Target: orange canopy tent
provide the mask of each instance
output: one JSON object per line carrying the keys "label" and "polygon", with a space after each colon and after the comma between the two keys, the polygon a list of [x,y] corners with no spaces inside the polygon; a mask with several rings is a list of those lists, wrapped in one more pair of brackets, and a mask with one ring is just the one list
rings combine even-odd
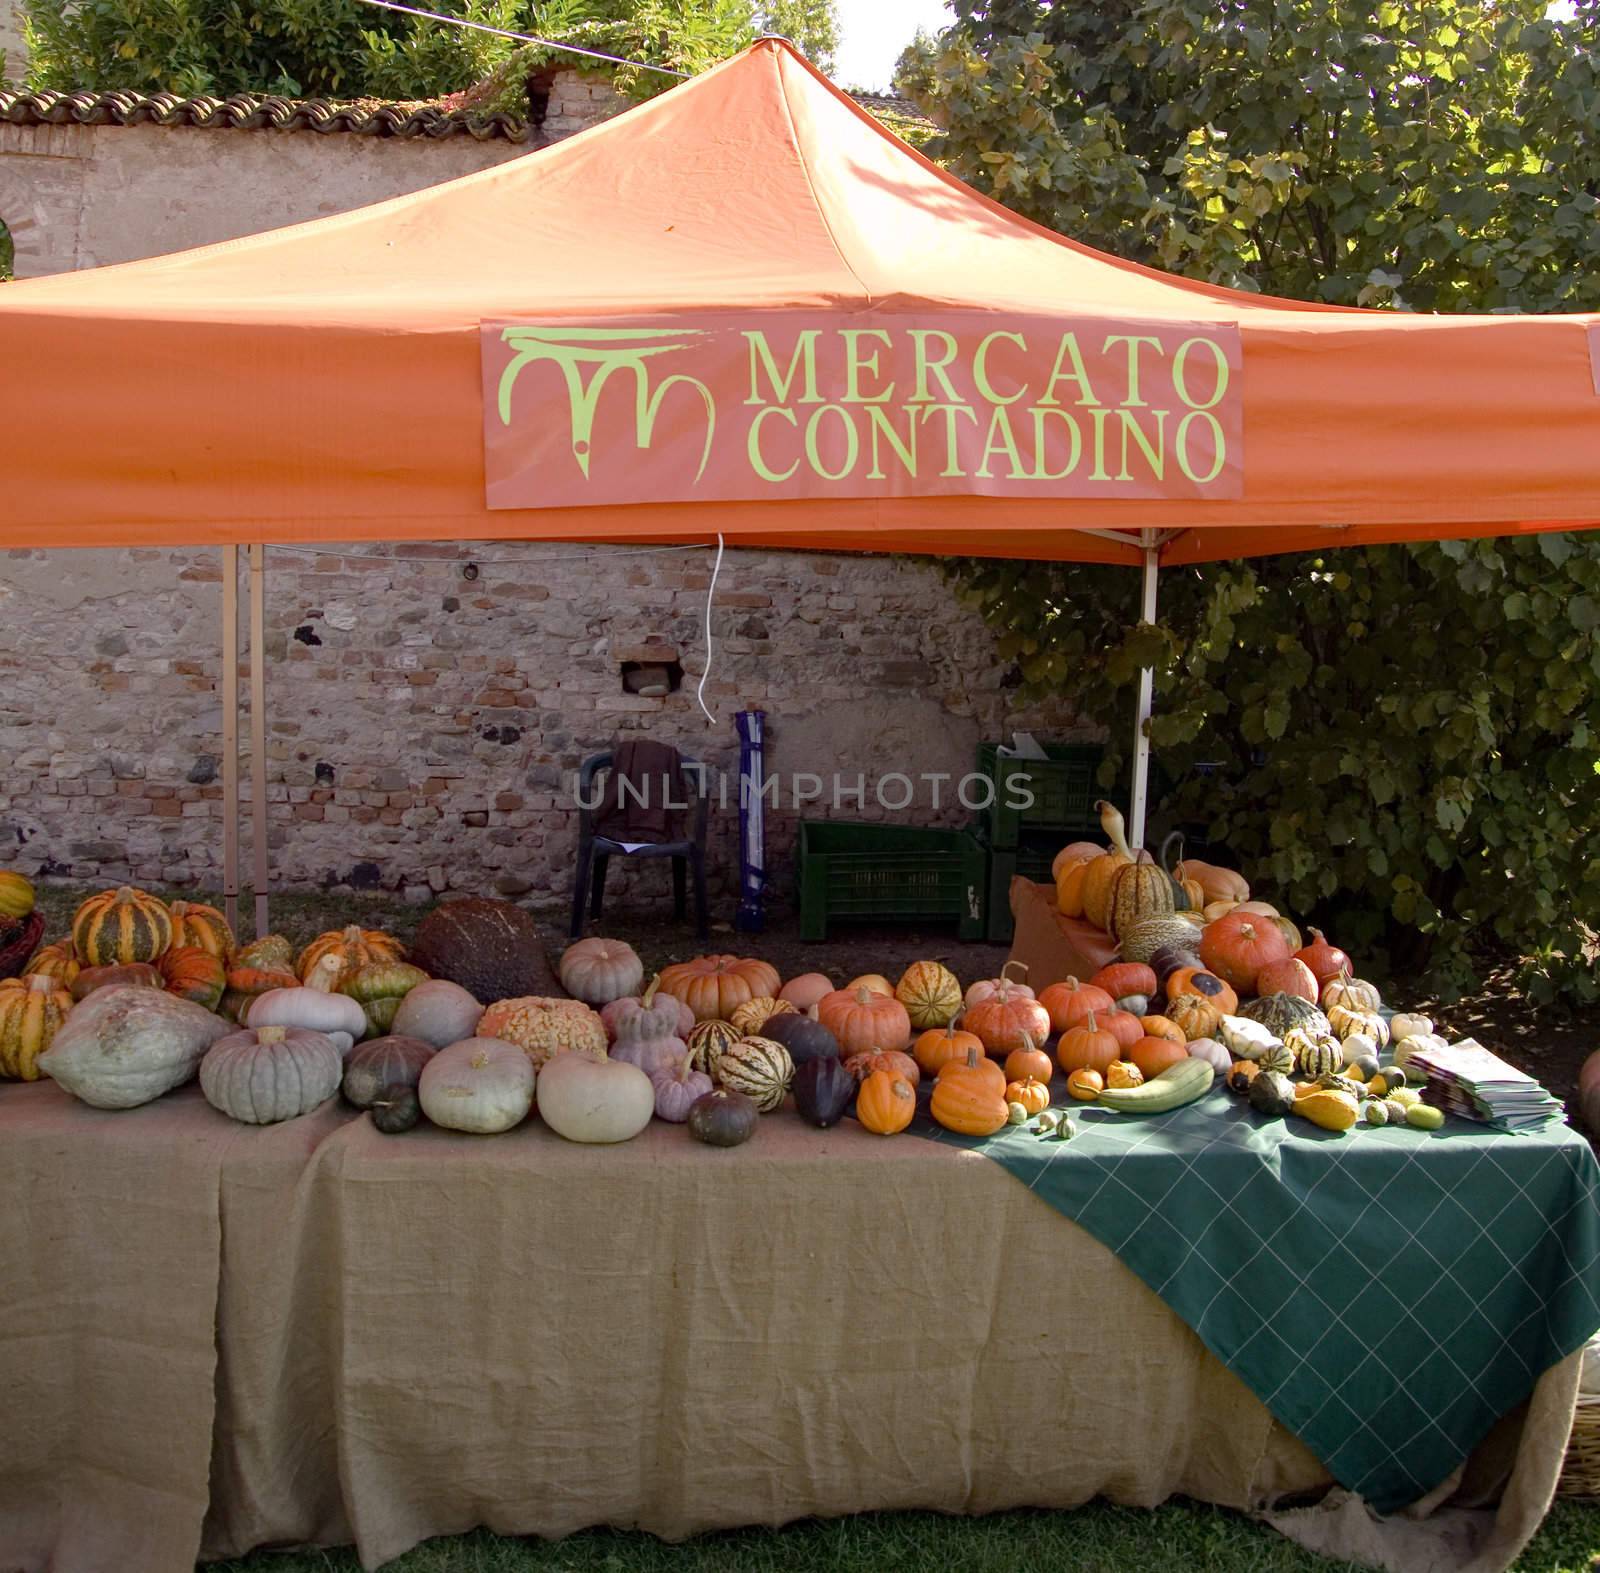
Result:
{"label": "orange canopy tent", "polygon": [[[716,69],[580,137],[463,179],[332,218],[168,257],[24,282],[0,289],[0,416],[6,485],[0,545],[55,547],[471,538],[662,542],[707,539],[771,547],[952,553],[1142,564],[1145,614],[1153,617],[1157,566],[1353,544],[1589,528],[1600,522],[1600,316],[1430,317],[1330,308],[1233,292],[1116,260],[1031,224],[960,183],[891,135],[779,40],[764,40]],[[656,356],[711,345],[717,365],[649,381]],[[634,451],[591,474],[590,456],[631,424]],[[1143,694],[1132,829],[1143,824]]]}

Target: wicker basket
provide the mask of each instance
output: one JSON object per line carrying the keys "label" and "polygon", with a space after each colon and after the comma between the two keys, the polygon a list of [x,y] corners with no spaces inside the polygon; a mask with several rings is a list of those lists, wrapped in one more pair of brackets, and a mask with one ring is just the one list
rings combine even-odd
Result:
{"label": "wicker basket", "polygon": [[22,923],[21,930],[8,941],[0,941],[0,979],[18,976],[37,948],[43,936],[45,925],[43,914],[36,910]]}
{"label": "wicker basket", "polygon": [[1559,1496],[1600,1501],[1600,1394],[1579,1394],[1573,1425],[1557,1490]]}

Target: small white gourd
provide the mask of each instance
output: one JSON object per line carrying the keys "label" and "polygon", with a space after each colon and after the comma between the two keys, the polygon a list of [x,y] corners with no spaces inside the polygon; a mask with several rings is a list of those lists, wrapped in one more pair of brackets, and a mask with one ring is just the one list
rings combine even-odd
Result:
{"label": "small white gourd", "polygon": [[1397,1043],[1402,1040],[1417,1035],[1434,1035],[1434,1024],[1431,1018],[1421,1014],[1409,1013],[1396,1013],[1389,1022],[1391,1042]]}
{"label": "small white gourd", "polygon": [[1262,1024],[1243,1017],[1224,1014],[1218,1028],[1218,1036],[1225,1047],[1238,1059],[1257,1060],[1270,1048],[1281,1045],[1282,1040]]}
{"label": "small white gourd", "polygon": [[343,964],[331,953],[317,962],[300,987],[270,990],[251,1001],[244,1023],[254,1030],[268,1026],[287,1026],[325,1034],[344,1055],[368,1030],[367,1016],[359,1001],[336,991]]}

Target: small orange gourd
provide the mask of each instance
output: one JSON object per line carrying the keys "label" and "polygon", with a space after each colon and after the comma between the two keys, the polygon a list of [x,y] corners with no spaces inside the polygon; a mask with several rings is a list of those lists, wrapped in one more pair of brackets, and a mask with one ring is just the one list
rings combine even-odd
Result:
{"label": "small orange gourd", "polygon": [[1084,1068],[1072,1072],[1068,1077],[1067,1088],[1070,1096],[1079,1101],[1094,1101],[1105,1086],[1104,1078],[1099,1071]]}
{"label": "small orange gourd", "polygon": [[911,1085],[903,1078],[883,1069],[872,1073],[862,1082],[856,1097],[856,1116],[860,1124],[867,1130],[880,1135],[892,1135],[904,1130],[915,1113],[916,1097]]}
{"label": "small orange gourd", "polygon": [[1028,1046],[1011,1051],[1004,1063],[1004,1072],[1008,1081],[1026,1080],[1030,1077],[1047,1084],[1054,1071],[1054,1064],[1049,1055],[1029,1041]]}
{"label": "small orange gourd", "polygon": [[[977,1136],[990,1136],[1007,1125],[1009,1112],[1005,1095],[1003,1074],[993,1061],[983,1060],[975,1053],[969,1052],[968,1064],[951,1062],[939,1073],[930,1104],[930,1112],[937,1123],[956,1133]],[[990,1072],[1000,1075],[1000,1086],[996,1088]]]}
{"label": "small orange gourd", "polygon": [[1119,1056],[1122,1046],[1114,1033],[1100,1025],[1092,1012],[1084,1024],[1063,1034],[1057,1044],[1057,1060],[1062,1070],[1069,1075],[1080,1069],[1088,1069],[1102,1073]]}
{"label": "small orange gourd", "polygon": [[1127,1061],[1117,1060],[1110,1065],[1105,1074],[1105,1083],[1108,1088],[1124,1089],[1142,1085],[1145,1078],[1137,1065]]}
{"label": "small orange gourd", "polygon": [[1167,1016],[1158,1014],[1141,1017],[1142,1035],[1148,1037],[1163,1037],[1179,1044],[1187,1042],[1182,1028]]}
{"label": "small orange gourd", "polygon": [[953,1058],[964,1058],[969,1049],[976,1048],[982,1053],[983,1043],[973,1034],[959,1030],[952,1024],[942,1027],[929,1029],[918,1036],[912,1048],[913,1057],[924,1075],[935,1076],[944,1063]]}
{"label": "small orange gourd", "polygon": [[1007,1083],[1004,1093],[1006,1101],[1019,1104],[1031,1115],[1037,1115],[1050,1106],[1050,1093],[1045,1083],[1031,1077],[1023,1080],[1014,1080]]}

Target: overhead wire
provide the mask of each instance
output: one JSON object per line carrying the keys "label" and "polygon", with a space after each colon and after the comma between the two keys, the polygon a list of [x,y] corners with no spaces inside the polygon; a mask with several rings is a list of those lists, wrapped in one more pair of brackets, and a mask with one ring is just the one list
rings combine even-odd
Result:
{"label": "overhead wire", "polygon": [[487,24],[403,4],[396,0],[360,0],[365,4],[398,13],[529,44],[536,45],[616,65],[654,72],[687,80],[691,73],[650,63],[632,60],[598,51],[497,27]]}

